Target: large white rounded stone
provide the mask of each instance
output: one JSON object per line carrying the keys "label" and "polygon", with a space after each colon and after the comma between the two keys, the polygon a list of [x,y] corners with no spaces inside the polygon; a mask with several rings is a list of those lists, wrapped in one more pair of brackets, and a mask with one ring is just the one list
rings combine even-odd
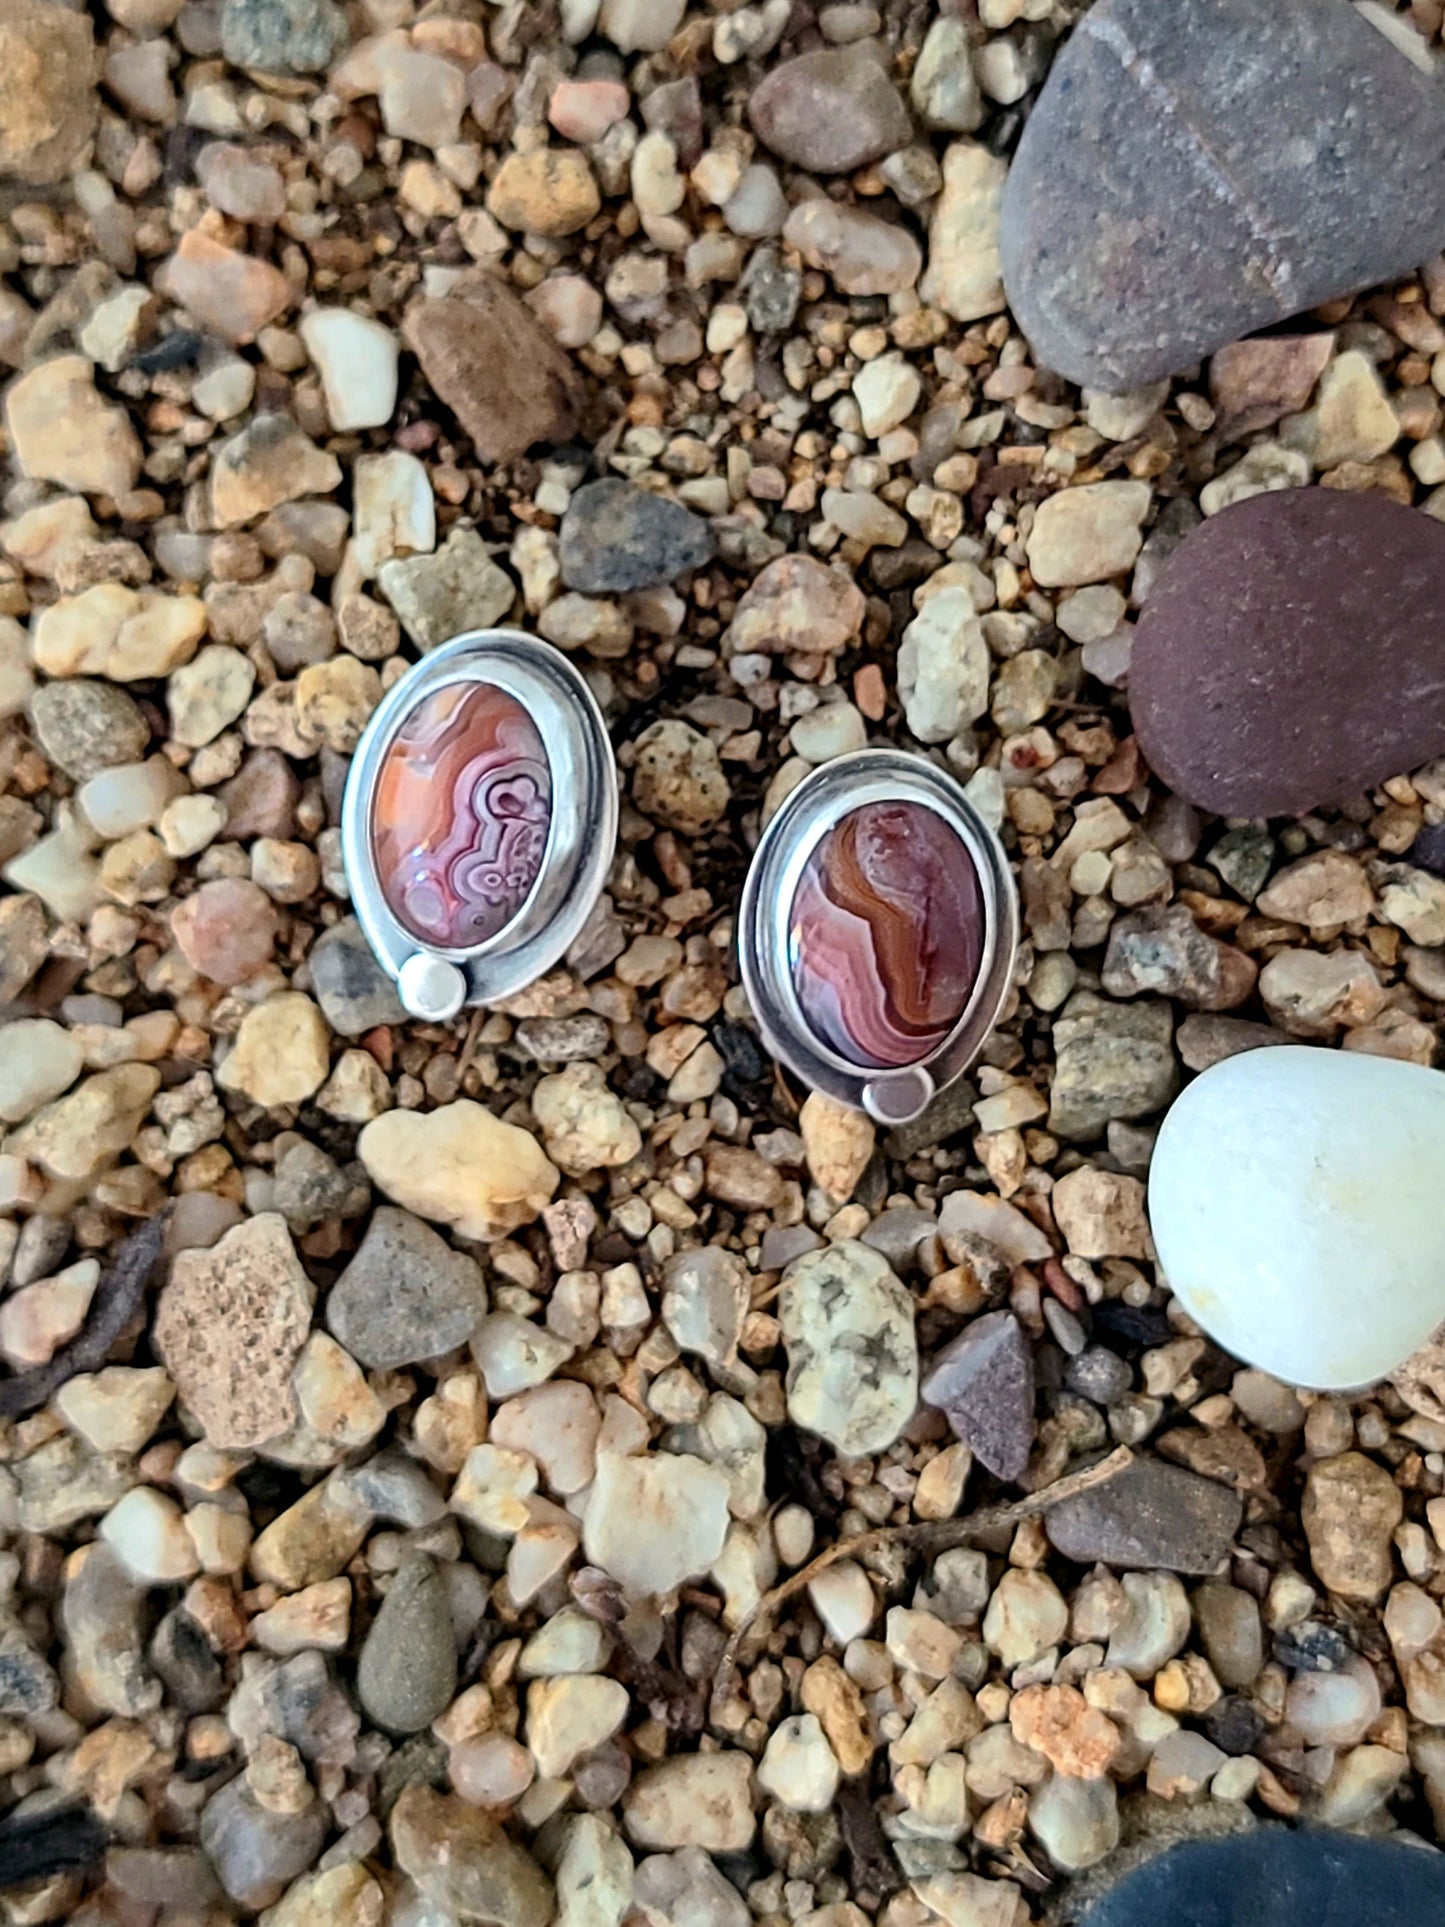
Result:
{"label": "large white rounded stone", "polygon": [[1191,1316],[1227,1351],[1289,1383],[1323,1390],[1362,1387],[1395,1370],[1445,1319],[1445,1074],[1402,1061],[1320,1048],[1282,1047],[1242,1054],[1212,1067],[1187,1088],[1164,1119],[1150,1169],[1149,1206],[1154,1239],[1168,1282]]}

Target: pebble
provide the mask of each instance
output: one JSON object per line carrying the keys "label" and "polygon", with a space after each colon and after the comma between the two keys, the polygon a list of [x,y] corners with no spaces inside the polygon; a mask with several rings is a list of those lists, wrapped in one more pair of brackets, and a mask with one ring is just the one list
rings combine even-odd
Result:
{"label": "pebble", "polygon": [[805,1713],[785,1719],[772,1731],[756,1772],[759,1787],[794,1813],[824,1813],[832,1809],[841,1779],[839,1762],[815,1714]]}
{"label": "pebble", "polygon": [[[141,445],[125,408],[106,403],[95,389],[93,364],[83,356],[70,354],[46,360],[11,384],[5,398],[5,420],[13,456],[26,476],[85,494],[120,498],[135,488],[142,461]],[[30,13],[42,11],[32,0],[18,0]],[[0,144],[5,135],[0,123]]]}
{"label": "pebble", "polygon": [[13,1292],[0,1307],[0,1350],[14,1369],[20,1371],[47,1364],[59,1348],[75,1336],[83,1326],[100,1275],[96,1260],[83,1260],[48,1278],[39,1279]]}
{"label": "pebble", "polygon": [[1358,1745],[1381,1714],[1381,1694],[1374,1670],[1362,1656],[1354,1654],[1340,1671],[1300,1671],[1291,1679],[1285,1700],[1285,1719],[1307,1746],[1338,1747]]}
{"label": "pebble", "polygon": [[627,1688],[619,1681],[601,1676],[583,1674],[534,1681],[526,1692],[526,1738],[540,1774],[547,1779],[562,1780],[571,1770],[579,1757],[606,1743],[626,1722],[630,1704]]}
{"label": "pebble", "polygon": [[[1403,508],[1381,496],[1311,488],[1259,496],[1205,522],[1178,547],[1156,582],[1137,627],[1129,682],[1132,717],[1148,762],[1175,792],[1210,810],[1247,817],[1301,814],[1315,805],[1343,800],[1445,749],[1445,697],[1438,688],[1427,638],[1445,569],[1445,531],[1435,519]],[[1276,619],[1283,599],[1293,611],[1284,629]],[[1361,651],[1373,665],[1370,678],[1360,679]]]}
{"label": "pebble", "polygon": [[740,599],[725,638],[725,648],[730,657],[759,655],[829,659],[850,644],[862,626],[866,606],[862,593],[848,574],[810,556],[789,554],[774,559],[761,570]]}
{"label": "pebble", "polygon": [[798,1118],[809,1173],[822,1190],[840,1204],[851,1199],[873,1156],[877,1133],[870,1118],[815,1090],[808,1095]]}
{"label": "pebble", "polygon": [[303,317],[298,329],[307,352],[321,375],[328,416],[334,431],[345,432],[387,425],[395,411],[398,383],[399,341],[389,328],[374,319],[343,308],[317,308]]}
{"label": "pebble", "polygon": [[1030,569],[1039,585],[1057,588],[1101,582],[1132,569],[1143,542],[1142,524],[1151,506],[1152,492],[1146,482],[1106,481],[1060,490],[1038,505],[1026,547]]}
{"label": "pebble", "polygon": [[1379,1600],[1393,1579],[1393,1533],[1403,1514],[1403,1498],[1385,1469],[1360,1452],[1349,1452],[1317,1462],[1307,1474],[1301,1517],[1315,1574],[1330,1592],[1350,1601],[1369,1602]]}
{"label": "pebble", "polygon": [[211,1797],[201,1813],[198,1837],[229,1899],[248,1911],[263,1909],[279,1900],[290,1881],[312,1868],[329,1831],[326,1809],[312,1797],[298,1812],[276,1811],[259,1802],[243,1774]]}
{"label": "pebble", "polygon": [[1059,1502],[1043,1515],[1049,1540],[1063,1556],[1084,1564],[1095,1562],[1127,1569],[1158,1569],[1210,1577],[1218,1571],[1242,1518],[1240,1498],[1220,1484],[1150,1458],[1140,1458],[1104,1484]]}
{"label": "pebble", "polygon": [[212,513],[219,529],[236,528],[300,497],[333,492],[342,480],[342,469],[335,456],[323,450],[287,415],[263,413],[219,447],[212,460],[210,485]]}
{"label": "pebble", "polygon": [[163,1689],[147,1666],[141,1616],[146,1591],[135,1584],[114,1552],[104,1543],[93,1542],[68,1565],[59,1615],[69,1661],[80,1689],[99,1710],[124,1718],[142,1718],[158,1709]]}
{"label": "pebble", "polygon": [[96,1453],[139,1453],[152,1436],[175,1398],[175,1388],[167,1372],[158,1367],[106,1366],[96,1373],[75,1374],[56,1392],[53,1404],[64,1423]]}
{"label": "pebble", "polygon": [[192,895],[182,900],[171,913],[171,929],[177,945],[189,965],[212,981],[230,988],[244,982],[270,963],[278,928],[278,918],[270,900],[258,886],[246,878],[216,878],[201,884]]}
{"label": "pebble", "polygon": [[1141,1681],[1152,1680],[1187,1642],[1192,1625],[1188,1598],[1178,1579],[1168,1572],[1127,1572],[1121,1582],[1125,1606],[1110,1638],[1105,1663]]}
{"label": "pebble", "polygon": [[990,657],[971,594],[965,587],[949,587],[932,594],[904,630],[898,654],[898,689],[909,730],[922,743],[950,742],[988,710]]}
{"label": "pebble", "polygon": [[487,1923],[487,1927],[550,1927],[554,1912],[553,1886],[531,1855],[506,1835],[494,1818],[453,1796],[441,1794],[422,1784],[407,1785],[389,1819],[392,1848],[397,1867],[413,1880],[434,1912],[465,1922]]}
{"label": "pebble", "polygon": [[754,132],[767,149],[799,167],[821,174],[848,174],[908,144],[912,130],[907,108],[889,76],[886,53],[873,41],[858,41],[846,46],[805,53],[774,67],[750,91],[747,116]]}
{"label": "pebble", "polygon": [[1265,1657],[1259,1607],[1252,1595],[1230,1584],[1210,1582],[1197,1589],[1192,1601],[1204,1651],[1221,1685],[1230,1691],[1251,1688],[1262,1669]]}
{"label": "pebble", "polygon": [[234,346],[247,344],[291,307],[292,293],[288,280],[271,264],[223,245],[197,227],[187,231],[163,270],[160,284],[166,294],[203,326]]}
{"label": "pebble", "polygon": [[739,1338],[750,1303],[751,1277],[740,1256],[717,1246],[705,1246],[675,1254],[663,1268],[662,1319],[681,1351],[701,1356],[713,1368],[728,1371],[736,1368]]}
{"label": "pebble", "polygon": [[30,711],[38,740],[48,759],[80,783],[108,768],[129,764],[145,753],[152,733],[143,713],[127,693],[103,682],[80,678],[43,685],[36,691]]}
{"label": "pebble", "polygon": [[309,956],[313,991],[330,1028],[342,1037],[358,1037],[379,1026],[399,1024],[407,1020],[393,981],[379,965],[355,918],[346,917],[321,934]]}
{"label": "pebble", "polygon": [[602,34],[623,53],[658,52],[665,48],[682,23],[687,0],[602,0],[598,25]]}
{"label": "pebble", "polygon": [[48,1018],[36,1018],[0,1025],[0,1120],[10,1124],[21,1123],[43,1105],[60,1096],[78,1078],[84,1062],[84,1051],[72,1032]]}
{"label": "pebble", "polygon": [[443,1712],[456,1693],[457,1653],[449,1593],[438,1566],[423,1554],[408,1559],[394,1577],[363,1644],[357,1665],[357,1694],[368,1717],[388,1733],[403,1735],[421,1731]]}
{"label": "pebble", "polygon": [[1210,361],[1209,385],[1221,435],[1233,441],[1272,425],[1286,415],[1304,410],[1333,352],[1334,336],[1327,332],[1311,335],[1282,335],[1237,341],[1220,348]]}
{"label": "pebble", "polygon": [[[1184,1307],[1226,1349],[1286,1383],[1329,1389],[1360,1387],[1389,1373],[1426,1339],[1445,1313],[1445,1301],[1429,1291],[1429,1172],[1445,1125],[1445,1105],[1434,1074],[1412,1064],[1370,1055],[1287,1047],[1235,1056],[1203,1073],[1171,1110],[1159,1137],[1150,1169],[1150,1215],[1162,1265]],[[1203,1157],[1211,1174],[1208,1205],[1202,1203],[1197,1179]],[[1367,1304],[1357,1287],[1362,1265],[1374,1282]],[[1249,1135],[1247,1156],[1237,1135],[1243,1123]]]}
{"label": "pebble", "polygon": [[343,11],[331,0],[224,0],[221,17],[221,43],[225,58],[235,66],[269,74],[298,75],[324,72],[345,49],[349,35]]}
{"label": "pebble", "polygon": [[1055,1773],[1029,1796],[1028,1826],[1060,1873],[1077,1873],[1100,1862],[1118,1844],[1120,1828],[1115,1783],[1107,1777],[1085,1780]]}
{"label": "pebble", "polygon": [[665,827],[692,837],[709,828],[725,813],[732,795],[713,740],[679,719],[663,719],[649,725],[635,740],[632,787],[633,801],[638,811]]}
{"label": "pebble", "polygon": [[[699,1847],[689,1847],[670,1854],[652,1854],[638,1864],[632,1882],[631,1902],[647,1927],[748,1927],[751,1917],[742,1896],[717,1867],[709,1854]],[[615,1927],[610,1920],[595,1927]]]}
{"label": "pebble", "polygon": [[51,605],[36,620],[32,647],[36,666],[50,676],[66,678],[97,675],[119,682],[160,678],[189,663],[208,624],[204,604],[196,597],[137,592],[117,583],[105,583]]}
{"label": "pebble", "polygon": [[1004,310],[1005,298],[1000,273],[999,235],[1002,199],[1008,171],[1007,163],[980,143],[962,140],[953,142],[945,152],[942,165],[943,188],[933,206],[929,224],[927,262],[919,288],[923,301],[962,322],[982,318]]}
{"label": "pebble", "polygon": [[850,1458],[887,1449],[913,1416],[918,1397],[918,1363],[912,1298],[881,1254],[853,1240],[844,1240],[798,1258],[785,1273],[777,1309],[787,1356],[787,1411],[792,1422],[818,1435]]}
{"label": "pebble", "polygon": [[961,16],[941,15],[931,21],[917,56],[910,83],[910,96],[913,108],[925,125],[933,131],[967,133],[977,130],[986,113],[974,65],[972,38],[969,22]]}
{"label": "pebble", "polygon": [[1054,1582],[1045,1573],[1011,1568],[1004,1572],[991,1598],[983,1620],[983,1637],[989,1648],[1007,1668],[1030,1665],[1062,1640],[1068,1626],[1068,1606]]}
{"label": "pebble", "polygon": [[[256,1578],[285,1592],[296,1592],[339,1576],[355,1556],[371,1528],[371,1516],[353,1488],[339,1475],[334,1473],[277,1516],[257,1537],[248,1555],[250,1568]],[[305,1652],[290,1664],[319,1657]],[[314,1695],[304,1696],[308,1710],[314,1705]]]}
{"label": "pebble", "polygon": [[79,161],[94,131],[99,107],[96,85],[99,71],[90,17],[56,8],[39,0],[7,0],[6,15],[0,23],[0,69],[13,77],[0,110],[0,175],[23,182],[44,184],[61,181]]}
{"label": "pebble", "polygon": [[159,1297],[153,1329],[154,1344],[183,1403],[197,1416],[211,1445],[226,1447],[259,1445],[290,1428],[298,1413],[290,1374],[310,1329],[314,1289],[299,1262],[283,1219],[267,1212],[233,1227],[212,1248],[181,1251],[173,1260],[170,1280]]}
{"label": "pebble", "polygon": [[[1143,0],[1105,0],[1057,57],[1014,157],[1004,208],[1004,267],[1011,307],[1041,362],[1073,381],[1119,392],[1174,373],[1224,345],[1366,285],[1393,281],[1432,252],[1444,214],[1434,195],[1417,191],[1415,159],[1442,139],[1442,108],[1434,88],[1353,8],[1334,8],[1324,22],[1309,0],[1234,0],[1227,10],[1201,0],[1173,7],[1166,22]],[[1101,141],[1111,145],[1115,162],[1104,176],[1088,160]],[[1297,166],[1297,157],[1321,152],[1327,127],[1331,166]],[[1152,266],[1145,283],[1135,269],[1144,256]]]}
{"label": "pebble", "polygon": [[345,1348],[369,1370],[393,1370],[452,1350],[469,1339],[488,1306],[481,1272],[474,1260],[455,1250],[417,1217],[389,1205],[376,1208],[360,1246],[333,1286],[326,1302],[326,1324]]}
{"label": "pebble", "polygon": [[943,1411],[956,1435],[991,1472],[1010,1483],[1019,1481],[1027,1465],[1033,1439],[1035,1392],[1033,1354],[1015,1316],[999,1310],[977,1318],[932,1361],[921,1383],[922,1401]]}
{"label": "pebble", "polygon": [[542,147],[508,154],[488,187],[485,204],[488,212],[505,228],[552,239],[565,238],[587,225],[600,212],[601,196],[586,156],[576,149]]}
{"label": "pebble", "polygon": [[1059,1178],[1050,1198],[1056,1220],[1071,1254],[1093,1260],[1112,1257],[1145,1259],[1153,1251],[1145,1211],[1145,1187],[1137,1178],[1084,1166]]}
{"label": "pebble", "polygon": [[517,592],[512,578],[495,563],[476,530],[458,524],[437,553],[384,561],[377,574],[382,590],[408,634],[424,653],[470,628],[494,626],[510,612]]}
{"label": "pebble", "polygon": [[582,1177],[598,1170],[624,1166],[639,1154],[642,1144],[640,1128],[608,1085],[600,1065],[591,1062],[568,1064],[563,1070],[540,1080],[533,1093],[532,1110],[542,1134],[547,1155],[567,1176]]}
{"label": "pebble", "polygon": [[489,464],[509,462],[537,442],[565,442],[576,430],[579,399],[578,379],[571,360],[522,300],[497,278],[484,276],[442,297],[420,299],[408,306],[403,325],[404,340],[417,356],[428,384],[456,415],[482,460]]}
{"label": "pebble", "polygon": [[501,1120],[473,1100],[461,1099],[426,1113],[391,1111],[365,1125],[357,1141],[357,1152],[374,1184],[407,1210],[455,1228],[460,1236],[489,1243],[534,1220],[552,1197],[559,1175],[529,1132]]}
{"label": "pebble", "polygon": [[715,1855],[745,1852],[752,1844],[756,1825],[751,1802],[752,1761],[744,1752],[726,1750],[674,1756],[643,1769],[632,1782],[622,1800],[624,1825],[629,1840],[636,1846],[667,1851],[695,1846]]}
{"label": "pebble", "polygon": [[[584,1517],[584,1546],[587,1558],[638,1597],[662,1595],[706,1571],[721,1554],[728,1524],[728,1482],[722,1471],[689,1454],[655,1453],[633,1458],[601,1450]],[[666,1846],[694,1844],[686,1839],[644,1840],[643,1844]]]}
{"label": "pebble", "polygon": [[[924,261],[918,243],[905,228],[860,208],[837,203],[825,198],[810,198],[799,203],[782,221],[781,234],[809,266],[827,272],[841,294],[863,296],[906,292],[917,285]],[[736,197],[726,205],[729,222],[740,232],[733,215]]]}
{"label": "pebble", "polygon": [[329,1070],[329,1032],[319,1009],[304,993],[291,991],[278,993],[248,1011],[237,1031],[233,1047],[217,1072],[217,1081],[226,1089],[240,1092],[268,1110],[302,1103],[322,1086]]}
{"label": "pebble", "polygon": [[1101,1136],[1110,1120],[1142,1120],[1165,1107],[1179,1086],[1179,1067],[1172,1047],[1173,1017],[1168,1003],[1153,999],[1122,1006],[1084,990],[1071,997],[1054,1024],[1055,1070],[1050,1093],[1049,1130],[1071,1141],[1087,1142]]}
{"label": "pebble", "polygon": [[568,588],[590,594],[624,594],[669,583],[681,575],[704,565],[713,555],[713,539],[708,525],[677,502],[610,476],[574,491],[560,526],[560,563],[563,582]]}
{"label": "pebble", "polygon": [[159,1074],[149,1066],[131,1063],[94,1073],[69,1093],[39,1110],[6,1140],[6,1149],[30,1160],[55,1179],[88,1180],[131,1147],[160,1084]]}
{"label": "pebble", "polygon": [[190,1578],[199,1570],[199,1559],[181,1511],[172,1499],[150,1486],[136,1486],[113,1507],[100,1524],[99,1535],[117,1555],[131,1576],[139,1583],[148,1586],[176,1585]]}

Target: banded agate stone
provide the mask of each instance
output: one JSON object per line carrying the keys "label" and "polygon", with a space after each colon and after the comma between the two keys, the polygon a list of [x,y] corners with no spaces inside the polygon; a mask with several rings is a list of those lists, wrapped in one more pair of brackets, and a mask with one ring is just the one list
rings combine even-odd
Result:
{"label": "banded agate stone", "polygon": [[963,1014],[975,985],[983,956],[985,919],[982,886],[966,846],[940,815],[922,804],[900,801],[862,805],[831,826],[812,851],[791,905],[789,944],[792,981],[803,1014],[820,1042],[852,1063],[871,1068],[897,1068],[922,1062],[944,1042]]}
{"label": "banded agate stone", "polygon": [[431,692],[409,713],[385,752],[375,785],[371,834],[377,877],[390,912],[419,942],[445,950],[473,948],[496,936],[521,910],[540,872],[551,822],[551,773],[544,745],[532,717],[514,697],[485,682],[458,682]]}

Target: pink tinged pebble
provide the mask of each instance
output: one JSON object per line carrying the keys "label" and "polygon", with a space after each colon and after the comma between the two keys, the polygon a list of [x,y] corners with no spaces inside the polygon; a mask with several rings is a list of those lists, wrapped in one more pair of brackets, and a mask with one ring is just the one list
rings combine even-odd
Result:
{"label": "pink tinged pebble", "polygon": [[548,110],[549,123],[565,138],[587,146],[593,143],[627,115],[630,93],[622,82],[605,79],[560,81],[553,93]]}

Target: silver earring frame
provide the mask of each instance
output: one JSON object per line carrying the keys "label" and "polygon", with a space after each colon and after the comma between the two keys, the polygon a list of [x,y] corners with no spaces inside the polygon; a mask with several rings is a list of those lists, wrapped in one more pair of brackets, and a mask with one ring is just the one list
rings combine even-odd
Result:
{"label": "silver earring frame", "polygon": [[[1010,990],[1019,939],[1017,890],[1001,844],[952,777],[922,756],[887,748],[869,748],[838,757],[816,768],[790,793],[766,827],[750,865],[741,900],[738,939],[742,981],[763,1041],[772,1054],[806,1085],[889,1126],[910,1122],[922,1113],[936,1094],[968,1070],[997,1020]],[[984,909],[983,953],[970,999],[948,1036],[916,1064],[882,1070],[853,1061],[821,1042],[798,998],[793,975],[792,906],[808,860],[826,833],[859,807],[880,802],[910,802],[933,810],[957,835],[977,870]]]}
{"label": "silver earring frame", "polygon": [[[381,965],[396,982],[402,1003],[415,1018],[447,1022],[465,1005],[491,1004],[516,994],[551,969],[580,934],[603,889],[615,853],[619,810],[616,768],[608,732],[592,692],[573,664],[551,645],[519,630],[491,629],[466,632],[432,650],[400,677],[373,714],[353,755],[342,803],[342,849],[355,914]],[[546,748],[551,784],[551,811],[542,863],[526,900],[507,924],[480,946],[452,949],[423,944],[393,915],[378,878],[371,833],[375,794],[383,762],[403,722],[423,700],[446,686],[474,683],[488,684],[515,698],[532,718]]]}

